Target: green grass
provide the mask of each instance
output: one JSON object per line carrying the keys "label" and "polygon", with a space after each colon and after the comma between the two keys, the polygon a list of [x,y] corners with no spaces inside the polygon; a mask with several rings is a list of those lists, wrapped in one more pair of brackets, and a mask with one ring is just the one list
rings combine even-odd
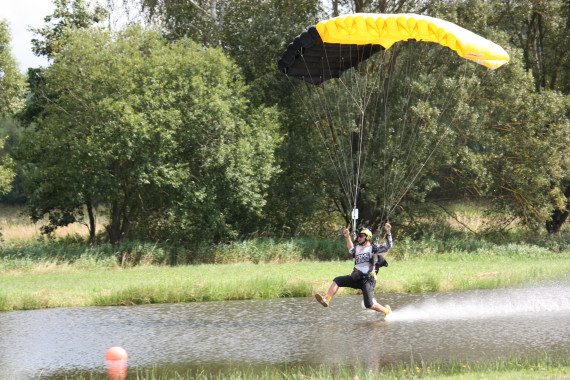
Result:
{"label": "green grass", "polygon": [[[192,379],[198,380],[221,379],[235,380],[250,379],[258,380],[297,379],[344,379],[351,380],[435,378],[440,379],[514,379],[567,379],[570,375],[570,355],[554,355],[546,353],[540,356],[524,358],[518,357],[502,358],[478,361],[458,360],[446,362],[438,361],[430,362],[418,361],[413,359],[406,363],[400,363],[374,369],[370,369],[358,364],[322,365],[317,366],[303,365],[287,365],[232,367],[224,369],[212,370],[206,367],[181,372],[175,370],[152,368],[146,369],[128,370],[129,378],[151,380],[158,380],[175,379],[179,380]],[[74,377],[72,379],[99,379],[102,375],[87,374]]]}
{"label": "green grass", "polygon": [[[311,296],[314,292],[326,290],[334,276],[351,273],[352,261],[301,261],[299,262],[273,263],[202,264],[198,265],[168,266],[147,265],[125,268],[117,266],[105,267],[48,263],[25,270],[5,270],[0,279],[0,310],[10,310],[81,306],[122,305],[208,301]],[[570,271],[570,253],[553,254],[549,253],[541,256],[493,256],[453,254],[428,256],[422,258],[389,260],[390,266],[381,270],[377,284],[377,292],[423,292],[508,287],[545,281],[568,278]],[[357,291],[342,289],[340,294],[351,294]]]}
{"label": "green grass", "polygon": [[311,259],[316,260],[327,260],[343,258],[347,256],[345,243],[339,240],[302,239],[278,240],[270,238],[254,239],[215,245],[209,244],[187,247],[136,241],[126,241],[115,247],[110,244],[102,244],[91,246],[85,242],[69,238],[44,241],[11,242],[0,246],[0,270],[5,269],[31,268],[38,262],[50,262],[88,266],[113,266],[114,261],[121,266],[156,265],[179,265],[209,263],[218,264],[249,262],[253,263],[294,262]]}

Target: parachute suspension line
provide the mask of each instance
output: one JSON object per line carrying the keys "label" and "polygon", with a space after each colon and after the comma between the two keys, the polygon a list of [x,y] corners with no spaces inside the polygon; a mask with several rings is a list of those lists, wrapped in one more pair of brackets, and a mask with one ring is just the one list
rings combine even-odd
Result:
{"label": "parachute suspension line", "polygon": [[[389,96],[395,71],[395,56],[397,55],[397,51],[395,49],[389,52],[385,50],[381,61],[387,63],[382,66],[382,71],[385,71],[382,84],[382,89],[381,93],[383,106],[383,115],[382,115],[385,143],[383,151],[382,169],[383,175],[382,188],[383,186],[382,197],[383,206],[380,221],[379,237],[383,229],[383,221],[389,221],[389,216],[386,211],[389,203],[389,199],[388,194],[391,189],[389,187],[389,183],[393,183],[390,179],[392,175],[389,169],[389,153],[387,148],[391,142],[391,137],[389,131],[389,119],[390,121],[389,107],[390,101]],[[397,127],[392,130],[396,131]]]}
{"label": "parachute suspension line", "polygon": [[[329,114],[327,112],[321,113],[318,112],[318,108],[311,107],[303,97],[299,93],[299,91],[293,91],[297,94],[301,104],[303,104],[310,115],[319,133],[321,140],[326,141],[325,135],[326,133],[325,129],[326,125],[330,123],[328,120],[323,119],[323,113],[325,117]],[[311,85],[308,83],[313,83],[313,79],[310,75],[310,71],[304,56],[301,56],[301,60],[305,66],[310,80],[309,82],[304,81],[308,96],[313,100],[316,98],[321,104],[321,109],[326,109],[327,96],[314,96],[314,94],[325,90],[320,86]],[[346,187],[342,180],[342,177],[338,171],[336,165],[334,165],[335,159],[333,158],[335,151],[331,152],[331,146],[324,144],[326,152],[329,157],[329,159],[333,164],[337,177],[342,187]],[[294,87],[289,76],[287,76],[292,87]]]}
{"label": "parachute suspension line", "polygon": [[[397,151],[397,158],[399,158],[403,141],[405,124],[393,130],[401,132],[393,138],[390,134],[388,126],[389,114],[388,110],[389,96],[395,65],[395,59],[400,47],[394,47],[390,52],[384,51],[381,56],[379,73],[378,75],[382,80],[381,88],[377,92],[377,102],[383,103],[383,129],[384,147],[382,155],[383,159],[382,162],[383,182],[382,180],[383,201],[382,214],[380,220],[384,220],[385,216],[386,204],[389,198],[388,193],[390,192],[389,185],[394,183],[392,177],[397,178],[399,171],[392,171],[392,175],[388,169],[388,146],[395,140],[399,140],[398,144],[400,147]],[[380,107],[376,106],[374,109],[374,119],[377,119],[377,113]],[[409,95],[403,98],[409,99]],[[383,228],[381,223],[380,232]]]}
{"label": "parachute suspension line", "polygon": [[[354,101],[343,95],[342,89],[345,84],[340,77],[331,82],[331,87],[336,91],[336,123],[339,127],[338,130],[339,132],[335,138],[338,143],[338,151],[341,158],[342,165],[338,165],[344,177],[344,181],[347,185],[344,190],[348,203],[348,210],[356,210],[356,202],[358,195],[358,188],[355,183],[353,157],[353,148],[350,143],[348,148],[346,142],[341,140],[343,132],[343,117],[342,109],[351,110],[350,104],[354,104]],[[342,57],[342,46],[338,45],[339,50],[338,55]],[[327,58],[329,53],[325,47],[323,52]],[[331,132],[335,130],[334,123],[331,123]],[[346,104],[342,104],[342,99],[346,99]],[[343,58],[341,58],[340,64],[344,65]],[[352,66],[352,61],[347,63]]]}
{"label": "parachute suspension line", "polygon": [[[403,160],[403,164],[397,166],[403,174],[396,172],[394,176],[391,198],[392,200],[396,198],[402,183],[406,183],[409,179],[408,175],[411,171],[415,161],[418,156],[418,151],[416,147],[420,131],[421,120],[419,115],[412,119],[409,119],[408,114],[411,106],[410,102],[413,92],[413,88],[419,77],[420,71],[416,69],[416,75],[409,75],[414,69],[412,63],[412,57],[416,61],[415,55],[417,54],[421,57],[417,61],[423,61],[425,49],[419,49],[420,53],[417,53],[417,45],[413,43],[409,45],[412,52],[408,54],[408,58],[405,62],[405,73],[407,78],[411,78],[403,106],[404,126],[401,130],[398,154],[398,160]],[[412,135],[406,138],[407,150],[403,149],[403,142],[408,129]],[[431,95],[433,88],[431,87],[432,90],[428,91],[422,102],[427,102]],[[402,158],[401,152],[406,153],[406,157]],[[438,77],[437,81],[433,82],[440,82]]]}
{"label": "parachute suspension line", "polygon": [[[358,107],[358,116],[356,122],[356,131],[349,130],[350,138],[352,170],[353,186],[354,186],[353,199],[354,210],[357,210],[357,204],[361,181],[361,172],[363,140],[364,120],[366,105],[363,97],[365,86],[360,86],[360,81],[356,80],[350,81],[354,86],[354,90],[349,92],[352,96]],[[347,107],[347,121],[351,120],[349,109]],[[340,80],[346,88],[346,85],[341,77]],[[357,49],[357,54],[361,53]],[[355,144],[354,139],[358,139]],[[356,77],[356,68],[354,74]]]}
{"label": "parachute suspension line", "polygon": [[[373,120],[379,120],[378,130],[383,129],[383,143],[384,147],[381,157],[383,181],[382,182],[382,212],[380,216],[380,222],[378,230],[378,239],[383,230],[384,222],[389,221],[389,216],[387,212],[394,196],[393,194],[396,190],[394,185],[399,178],[403,178],[402,174],[406,166],[400,163],[402,156],[404,141],[409,145],[413,145],[414,138],[411,143],[406,137],[408,128],[407,117],[403,117],[403,123],[399,123],[396,128],[391,128],[392,132],[390,134],[389,121],[389,96],[393,78],[396,72],[396,58],[400,51],[399,46],[395,46],[389,52],[384,50],[380,56],[380,64],[375,66],[378,69],[376,75],[370,76],[376,78],[376,83],[373,88],[376,95],[375,100],[375,107],[373,107]],[[407,111],[412,90],[411,86],[400,99],[404,99],[400,115],[407,115]],[[392,155],[393,162],[389,167],[388,154],[389,147],[393,150]],[[382,111],[381,119],[378,119],[378,113]],[[408,152],[413,151],[408,148]],[[394,135],[393,136],[393,132],[398,132]],[[406,78],[411,75],[405,75]],[[410,72],[409,68],[406,72]]]}
{"label": "parachute suspension line", "polygon": [[[340,79],[350,95],[357,107],[358,114],[352,116],[355,118],[356,128],[350,131],[351,158],[353,159],[355,170],[352,174],[354,178],[354,196],[353,201],[356,206],[362,182],[362,168],[365,167],[367,154],[370,148],[364,146],[364,142],[365,134],[369,132],[367,128],[367,118],[366,113],[374,92],[369,90],[369,81],[370,77],[367,72],[368,62],[361,62],[361,67],[356,67],[348,73],[348,84],[351,85],[350,90],[345,80],[341,77]],[[357,55],[365,54],[367,53],[363,50],[367,48],[363,46],[361,50],[357,50]],[[350,111],[347,111],[347,120],[354,120],[350,115]],[[360,75],[359,71],[364,71],[365,75]]]}
{"label": "parachute suspension line", "polygon": [[[359,95],[360,91],[358,81],[349,81],[350,88],[340,75],[338,79],[338,121],[340,126],[346,130],[346,142],[350,148],[349,154],[344,156],[347,163],[347,167],[346,176],[350,179],[351,187],[347,197],[350,197],[349,206],[351,213],[353,237],[356,238],[356,228],[359,215],[358,208],[358,199],[360,187],[360,163],[362,151],[361,136],[361,122],[363,111],[363,105]],[[344,108],[346,112],[341,112],[341,108],[340,99],[342,99],[341,93],[344,87],[344,93],[349,95],[346,100],[347,103]],[[353,46],[349,45],[349,56],[351,60],[348,64],[351,68],[355,66],[352,61],[353,53]],[[351,104],[356,107],[359,116],[356,121],[353,118]],[[355,135],[355,130],[352,125],[353,121],[355,123],[359,134]],[[356,47],[356,56],[357,62],[359,51]],[[359,137],[359,141],[355,145],[355,137]],[[355,73],[351,69],[349,75],[350,76]],[[344,113],[346,115],[343,120]]]}
{"label": "parachute suspension line", "polygon": [[[448,129],[442,126],[440,121],[447,109],[450,102],[450,97],[446,101],[444,107],[439,112],[435,123],[437,131],[443,129],[443,133],[439,132],[440,137],[431,150],[425,155],[425,159],[421,159],[428,145],[422,150],[416,148],[421,127],[424,121],[420,114],[409,120],[408,113],[414,82],[419,78],[419,71],[415,70],[418,74],[414,76],[407,90],[402,107],[403,125],[398,129],[400,133],[395,137],[399,140],[398,145],[396,170],[389,171],[384,165],[384,179],[383,188],[384,194],[381,221],[388,220],[390,215],[395,209],[421,173],[447,134]],[[388,122],[388,94],[392,77],[391,73],[386,80],[388,84],[383,92],[384,108],[384,131],[387,136]],[[410,79],[413,68],[410,63],[415,54],[409,54],[405,67],[405,77]],[[425,104],[435,90],[435,86],[431,86],[423,98]],[[439,84],[443,76],[440,70],[440,76],[432,82]],[[389,66],[390,72],[394,68],[392,55]],[[423,57],[425,50],[422,50],[421,59],[415,61],[424,62]],[[414,169],[414,162],[420,162],[418,169]],[[384,155],[384,163],[386,166],[386,149]],[[407,136],[407,129],[410,129],[411,136]],[[391,173],[388,179],[386,175],[387,171]],[[391,190],[387,189],[387,185],[391,185]],[[406,144],[403,143],[406,137]]]}
{"label": "parachute suspension line", "polygon": [[[411,164],[411,158],[419,133],[413,122],[408,122],[408,112],[413,89],[413,85],[419,75],[419,69],[414,72],[411,64],[412,58],[416,58],[416,53],[411,49],[415,46],[407,43],[407,58],[403,67],[405,73],[404,78],[412,78],[408,80],[410,85],[405,88],[401,108],[400,115],[402,119],[397,127],[391,129],[398,132],[393,136],[388,133],[389,129],[389,114],[388,110],[389,100],[389,96],[392,80],[396,72],[397,59],[402,51],[400,46],[394,47],[387,63],[387,77],[385,80],[386,85],[382,92],[384,107],[384,134],[387,140],[385,144],[393,147],[393,161],[388,168],[387,154],[388,148],[384,149],[384,153],[383,170],[384,174],[383,189],[383,203],[381,220],[388,219],[386,211],[392,205],[401,182],[406,178],[406,173]],[[403,149],[405,144],[408,149]],[[415,74],[413,77],[410,73]]]}
{"label": "parachute suspension line", "polygon": [[[367,156],[372,147],[364,147],[364,141],[367,135],[372,135],[373,130],[369,130],[372,126],[373,121],[376,119],[376,108],[373,117],[367,116],[369,105],[374,101],[378,102],[378,85],[381,75],[369,75],[374,66],[369,61],[360,63],[360,67],[356,67],[348,72],[343,76],[338,79],[342,87],[352,100],[353,107],[347,107],[346,116],[346,120],[350,123],[353,119],[356,123],[356,127],[354,133],[350,127],[350,141],[351,151],[349,156],[353,170],[349,177],[353,178],[354,191],[351,195],[353,200],[353,216],[358,213],[357,205],[362,181],[362,169],[366,167]],[[363,47],[355,53],[359,55],[368,53],[364,50],[368,47]],[[351,117],[350,109],[356,107],[358,114]],[[341,98],[340,94],[341,90],[339,85],[339,95],[337,99]],[[364,71],[364,75],[359,74]]]}
{"label": "parachute suspension line", "polygon": [[[390,61],[387,68],[381,67],[381,71],[387,71],[385,80],[383,77],[382,89],[381,93],[384,106],[384,111],[383,115],[384,123],[384,139],[388,139],[388,96],[391,85],[393,67],[392,62],[393,54],[388,53],[385,49],[381,61],[382,63],[386,60],[385,54],[390,54]],[[388,173],[386,169],[388,156],[387,149],[383,149],[383,176],[384,178],[382,183],[383,187],[382,197],[383,199],[383,206],[382,210],[381,221],[388,220],[388,216],[385,215],[387,200],[386,196],[387,190],[387,183]],[[382,223],[380,223],[380,232],[382,229]]]}
{"label": "parachute suspension line", "polygon": [[[360,187],[360,170],[362,150],[362,145],[361,134],[362,126],[361,122],[364,108],[360,94],[361,90],[358,81],[352,81],[349,83],[355,86],[355,90],[347,92],[352,96],[353,104],[357,105],[358,117],[354,120],[356,128],[354,131],[349,124],[348,135],[347,135],[350,148],[350,156],[347,157],[349,161],[351,170],[350,175],[352,182],[353,189],[352,193],[353,223],[353,231],[356,232],[356,221],[358,218],[358,210],[357,206]],[[351,116],[350,107],[346,107],[346,122],[352,122],[354,115]],[[341,76],[338,81],[345,87],[347,86]],[[350,47],[350,57],[353,58],[352,45]],[[357,46],[356,51],[357,62],[358,60],[359,50]],[[354,66],[352,61],[349,62],[350,66]],[[358,141],[354,142],[357,137]]]}
{"label": "parachute suspension line", "polygon": [[[362,156],[363,146],[363,135],[362,130],[366,104],[362,103],[361,91],[358,82],[352,81],[347,82],[342,77],[328,82],[336,84],[336,114],[338,118],[337,123],[340,129],[340,135],[336,137],[341,137],[343,131],[349,130],[344,133],[346,137],[344,143],[337,144],[338,156],[343,158],[340,165],[341,159],[337,160],[340,171],[344,177],[342,182],[348,185],[342,187],[348,200],[349,210],[352,210],[352,216],[358,216],[357,205],[361,181]],[[353,130],[351,123],[356,121],[359,140],[355,142]],[[355,121],[351,116],[351,110],[356,107],[358,111],[359,117]],[[349,49],[349,55],[352,60],[352,45]],[[351,60],[347,66],[355,66]],[[325,47],[324,54],[328,57],[327,49]],[[346,75],[352,75],[354,70],[351,70]],[[326,113],[331,110],[327,107]],[[331,132],[335,130],[331,126]],[[346,104],[342,103],[346,100]],[[343,108],[346,112],[342,112]],[[338,141],[335,136],[335,141]]]}
{"label": "parachute suspension line", "polygon": [[[354,148],[352,143],[350,130],[348,127],[347,139],[339,144],[341,154],[342,154],[345,179],[349,186],[345,190],[345,194],[348,200],[348,204],[349,210],[352,210],[353,224],[355,223],[354,215],[358,220],[357,202],[359,189],[358,182],[358,178],[355,174],[354,159]],[[347,129],[342,125],[350,121],[350,111],[354,104],[360,105],[356,103],[351,91],[343,91],[343,88],[346,89],[346,83],[340,77],[332,83],[336,83],[337,102],[336,106],[337,124],[340,126],[339,131],[342,135],[342,131]],[[346,110],[347,116],[343,119],[342,107]],[[352,45],[349,51],[352,60]],[[341,104],[342,99],[346,99],[346,104]],[[347,65],[354,66],[351,60]],[[349,97],[341,95],[346,94],[352,95]],[[325,55],[328,54],[325,47]],[[341,51],[338,55],[342,56]],[[340,45],[338,49],[342,49]]]}
{"label": "parachute suspension line", "polygon": [[[437,149],[446,136],[449,134],[450,128],[458,117],[458,112],[455,112],[453,117],[451,119],[443,129],[443,133],[444,132],[437,142],[420,168],[408,186],[402,194],[398,200],[391,209],[388,214],[392,212],[404,196],[408,191],[425,166]],[[437,121],[438,125],[448,106],[449,102],[449,97],[444,105],[443,109],[438,116]],[[465,78],[467,78],[466,71],[467,73],[467,64],[465,61],[462,79],[465,83]],[[464,94],[471,92],[469,91],[461,92],[460,105],[465,103],[465,99]],[[482,81],[486,77],[489,71],[485,71]],[[472,94],[469,98],[474,98],[475,96],[474,90]]]}
{"label": "parachute suspension line", "polygon": [[[384,202],[381,220],[387,220],[419,176],[447,134],[439,132],[440,138],[422,160],[418,160],[425,150],[416,149],[419,138],[422,119],[420,115],[410,118],[409,113],[414,83],[420,75],[418,70],[413,70],[412,58],[417,58],[415,53],[407,56],[404,67],[404,77],[411,78],[407,87],[404,92],[402,108],[400,112],[403,116],[401,125],[392,129],[397,132],[386,144],[393,144],[395,159],[393,165],[396,170],[388,170],[387,153],[388,149],[384,149],[384,183]],[[374,100],[374,93],[381,95],[375,97],[376,105],[380,102],[384,103],[384,123],[385,139],[388,139],[389,119],[389,94],[393,77],[396,67],[395,54],[390,54],[388,63],[384,66],[386,52],[383,50],[380,68],[376,71],[378,75],[365,75],[358,77],[356,70],[351,70],[348,74],[349,78],[339,78],[338,97],[338,110],[340,106],[341,85],[350,96],[358,111],[358,142],[356,152],[357,159],[354,166],[348,165],[355,170],[351,174],[344,172],[348,179],[350,189],[354,188],[354,191],[346,191],[352,210],[356,210],[358,194],[362,181],[361,171],[365,164],[369,150],[364,148],[365,133],[372,133],[367,129],[373,127],[367,120],[375,121],[379,107],[374,107],[372,117],[366,116],[368,107]],[[435,90],[435,86],[430,86],[428,92],[424,94],[423,101],[427,102]],[[439,115],[435,124],[441,128],[440,120],[447,108],[448,100]],[[444,74],[441,70],[438,77],[432,83],[439,83]],[[351,143],[351,157],[355,156],[355,144]],[[358,80],[351,80],[350,75],[358,78],[363,78],[363,83]],[[388,72],[386,79],[381,75],[384,71]],[[339,123],[343,122],[339,114]],[[422,56],[425,51],[420,49]],[[379,92],[378,83],[381,83]],[[346,114],[350,116],[350,110]],[[419,168],[413,169],[419,164]]]}
{"label": "parachute suspension line", "polygon": [[[408,116],[414,85],[417,81],[420,74],[420,70],[415,70],[412,64],[412,60],[422,62],[426,49],[418,49],[415,43],[407,43],[408,51],[407,58],[404,65],[405,78],[409,78],[409,85],[406,90],[402,106],[403,124],[399,129],[398,142],[396,171],[392,171],[393,175],[388,182],[391,186],[390,193],[386,198],[388,201],[388,209],[398,204],[402,196],[398,196],[401,190],[409,182],[413,167],[419,155],[416,145],[420,132],[421,119],[419,115],[410,120]],[[426,103],[429,98],[434,87],[425,95],[423,102]],[[404,139],[406,143],[406,150],[404,147]],[[419,54],[419,59],[415,56]],[[439,78],[435,83],[439,82]]]}
{"label": "parachute suspension line", "polygon": [[[369,115],[367,125],[368,131],[365,132],[371,136],[380,128],[376,121],[383,118],[378,116],[382,114],[382,104],[384,104],[384,116],[387,112],[386,107],[385,95],[384,97],[386,79],[384,75],[385,65],[386,50],[381,50],[376,58],[379,62],[379,64],[371,64],[375,63],[374,56],[367,64],[371,71],[370,75],[366,75],[367,81],[368,83],[368,78],[372,78],[372,84],[365,86],[370,89],[369,91],[369,99],[367,103],[372,105],[371,115]],[[386,149],[382,149],[384,157],[383,164],[384,168],[383,172],[384,180],[386,177],[385,163],[386,161]],[[376,240],[378,241],[383,227],[382,223],[380,223]],[[373,149],[371,147],[365,150],[365,160],[367,160],[368,153]],[[386,127],[384,124],[384,146],[386,143]],[[376,201],[372,209],[376,210]],[[385,194],[385,181],[383,181],[384,192]],[[375,141],[374,144],[379,144],[379,141]],[[382,216],[380,221],[384,220]]]}
{"label": "parachute suspension line", "polygon": [[[347,156],[344,145],[335,131],[334,125],[335,121],[330,118],[333,114],[327,93],[327,88],[326,84],[316,85],[305,83],[309,93],[316,93],[318,96],[312,98],[320,103],[320,107],[313,108],[307,103],[307,108],[313,119],[330,161],[333,163],[334,170],[338,180],[347,198],[349,209],[356,210],[356,203],[354,200],[358,197],[353,190],[354,185],[352,179],[350,166],[347,162]],[[321,60],[322,68],[323,72],[331,72],[330,65],[326,49],[324,49],[326,58]],[[340,101],[341,97],[337,95],[337,109],[340,108]],[[307,61],[302,57],[308,73]],[[331,144],[327,143],[327,139],[331,141]],[[329,67],[325,67],[327,63]],[[323,111],[319,113],[319,109]],[[341,122],[340,118],[337,122]]]}
{"label": "parachute suspension line", "polygon": [[[313,100],[316,100],[321,103],[320,108],[322,110],[326,110],[323,112],[318,112],[318,108],[311,107],[310,104],[306,104],[307,109],[312,116],[313,121],[318,131],[330,161],[333,163],[333,167],[338,180],[346,195],[350,185],[345,179],[341,172],[342,166],[340,159],[343,155],[339,153],[339,146],[335,135],[334,128],[331,127],[332,123],[329,117],[330,112],[326,111],[329,107],[328,102],[328,98],[325,93],[326,89],[323,85],[316,86],[311,84],[305,83],[309,94],[314,94],[315,92],[318,96],[313,96]],[[332,144],[327,144],[327,136],[330,132]],[[350,202],[350,198],[348,198],[349,204]]]}
{"label": "parachute suspension line", "polygon": [[[384,62],[386,50],[382,50],[376,59],[380,61],[380,65],[371,64],[376,61],[373,59],[366,62],[366,64],[370,71],[370,76],[367,70],[366,81],[366,86],[364,87],[369,88],[366,109],[369,109],[369,105],[373,104],[371,115],[369,115],[368,120],[363,120],[363,129],[366,124],[368,130],[362,132],[363,137],[365,132],[371,137],[370,140],[374,140],[372,138],[376,129],[377,129],[376,120],[378,120],[378,114],[381,109],[378,103],[382,102],[382,98],[384,83],[384,78],[383,74],[384,70]],[[368,158],[368,153],[372,151],[373,147],[371,146],[367,149],[365,149],[364,162],[366,162]],[[368,84],[369,77],[371,80],[371,85]],[[373,141],[374,144],[378,144],[378,141]],[[374,210],[375,208],[376,203],[374,203]],[[383,170],[384,174],[387,171]],[[382,228],[380,225],[380,232]]]}
{"label": "parachute suspension line", "polygon": [[[360,96],[364,103],[361,115],[360,143],[361,151],[364,150],[364,155],[362,161],[363,167],[366,167],[366,162],[368,158],[368,153],[373,150],[373,146],[364,147],[364,142],[365,134],[372,137],[375,127],[375,120],[377,120],[378,104],[380,97],[377,95],[381,92],[379,87],[378,87],[382,78],[382,70],[374,71],[375,66],[371,63],[375,60],[374,59],[364,62],[365,70],[363,90],[361,96]],[[370,104],[376,104],[372,109],[372,114],[367,116]],[[359,179],[359,188],[361,183]]]}
{"label": "parachute suspension line", "polygon": [[[445,125],[440,128],[443,132],[432,148],[429,152],[426,158],[414,175],[411,171],[409,175],[413,174],[413,178],[407,182],[408,184],[400,194],[396,201],[388,208],[387,217],[392,213],[416,180],[440,145],[450,132],[450,128],[458,117],[459,113],[455,112],[450,120]],[[440,125],[442,119],[448,108],[451,101],[451,97],[448,97],[443,106],[436,119],[436,125]],[[466,81],[467,75],[468,63],[464,61],[463,68],[463,74],[459,78],[463,83],[458,87],[462,88]],[[460,92],[459,105],[465,104],[466,94],[470,92],[469,90]],[[485,72],[484,78],[487,75],[488,71]],[[470,97],[473,98],[474,94]]]}

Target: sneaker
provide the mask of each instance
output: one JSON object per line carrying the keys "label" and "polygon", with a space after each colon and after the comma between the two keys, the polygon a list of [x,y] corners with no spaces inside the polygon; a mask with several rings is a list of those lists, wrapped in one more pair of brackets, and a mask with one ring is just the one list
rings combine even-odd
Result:
{"label": "sneaker", "polygon": [[390,306],[388,305],[384,305],[384,308],[388,310],[383,312],[385,313],[383,314],[387,315],[391,313],[392,311]]}
{"label": "sneaker", "polygon": [[325,296],[323,296],[317,293],[316,295],[315,293],[315,297],[318,302],[325,307],[328,307],[329,305],[329,303]]}

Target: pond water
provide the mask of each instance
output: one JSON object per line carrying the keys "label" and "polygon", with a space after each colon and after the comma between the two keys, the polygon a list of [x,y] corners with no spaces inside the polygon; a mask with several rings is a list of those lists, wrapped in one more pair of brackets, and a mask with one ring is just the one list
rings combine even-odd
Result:
{"label": "pond water", "polygon": [[65,308],[0,313],[0,379],[23,379],[56,378],[84,374],[106,376],[105,352],[112,346],[123,346],[129,354],[128,373],[155,366],[181,372],[198,367],[215,370],[230,367],[280,365],[288,363],[310,365],[359,362],[370,368],[412,360],[450,360],[494,358],[515,355],[531,355],[545,352],[562,353],[570,351],[570,283],[527,288],[452,292],[419,295],[401,294],[377,294],[378,302],[390,304],[394,311],[387,319],[374,312],[361,310],[361,296],[338,296],[333,299],[329,308],[323,308],[312,298],[300,298],[114,307]]}

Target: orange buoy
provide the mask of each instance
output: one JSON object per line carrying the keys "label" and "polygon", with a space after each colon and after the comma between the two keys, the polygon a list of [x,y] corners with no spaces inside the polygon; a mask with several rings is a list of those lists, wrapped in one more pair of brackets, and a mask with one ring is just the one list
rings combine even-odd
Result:
{"label": "orange buoy", "polygon": [[128,355],[125,349],[124,348],[115,346],[116,347],[111,347],[107,352],[104,358],[108,361],[113,361],[126,360],[128,359]]}
{"label": "orange buoy", "polygon": [[126,379],[127,375],[127,363],[128,355],[125,349],[121,347],[111,347],[107,352],[105,356],[107,363],[107,375],[109,380],[122,380]]}

